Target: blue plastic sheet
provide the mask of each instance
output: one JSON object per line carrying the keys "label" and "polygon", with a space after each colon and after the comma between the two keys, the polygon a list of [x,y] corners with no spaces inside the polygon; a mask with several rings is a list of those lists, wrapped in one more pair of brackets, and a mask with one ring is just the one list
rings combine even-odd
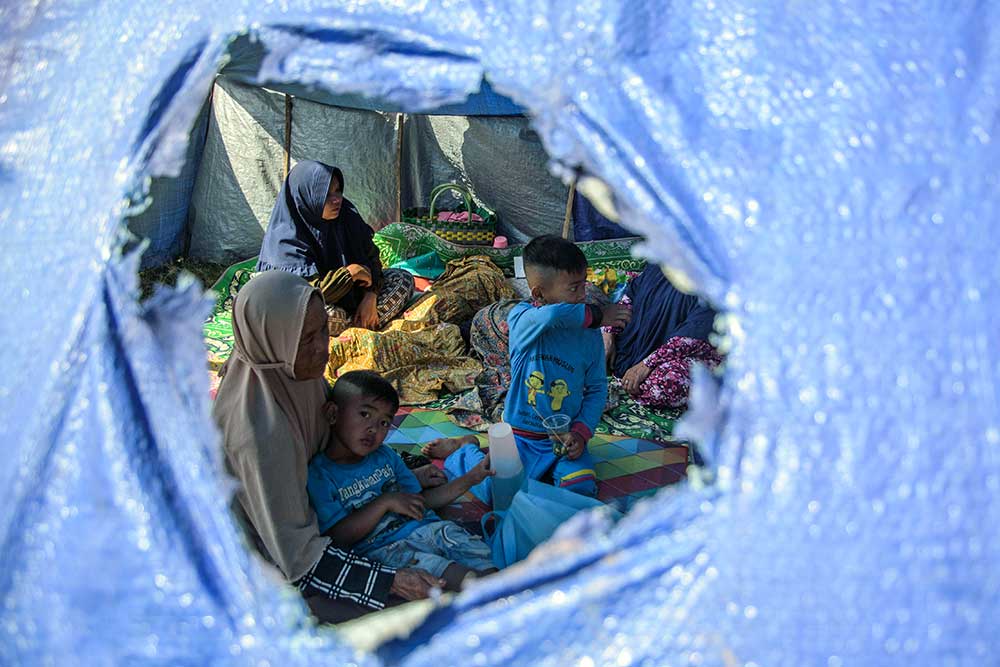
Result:
{"label": "blue plastic sheet", "polygon": [[[1000,659],[1000,437],[998,327],[1000,268],[997,258],[1000,17],[995,3],[760,2],[651,2],[263,3],[218,0],[214,2],[21,4],[0,8],[0,303],[0,443],[0,664],[510,665],[989,665]],[[229,40],[248,31],[268,45],[260,83],[278,80],[386,99],[413,111],[461,102],[486,75],[495,90],[529,111],[556,169],[580,167],[611,185],[624,224],[649,238],[644,249],[726,310],[729,356],[724,387],[698,382],[688,430],[698,435],[714,468],[714,485],[666,490],[613,527],[588,514],[575,518],[540,557],[472,588],[413,635],[366,657],[305,625],[303,606],[248,556],[226,508],[231,487],[221,474],[217,437],[210,420],[199,326],[208,306],[196,284],[164,291],[139,306],[135,278],[139,258],[119,255],[124,200],[148,176],[180,174],[190,131]]]}

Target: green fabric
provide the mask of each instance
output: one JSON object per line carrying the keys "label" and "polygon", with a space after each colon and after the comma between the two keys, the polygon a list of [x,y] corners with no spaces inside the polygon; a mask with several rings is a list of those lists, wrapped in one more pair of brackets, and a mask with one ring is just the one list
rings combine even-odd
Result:
{"label": "green fabric", "polygon": [[240,288],[248,282],[254,271],[257,261],[255,257],[229,267],[211,288],[218,296],[212,312],[203,327],[210,368],[218,370],[231,353],[234,345],[234,338],[232,326],[232,311],[233,301]]}
{"label": "green fabric", "polygon": [[[224,299],[228,296],[235,296],[236,291],[231,290],[232,284],[237,273],[254,272],[258,259],[256,256],[235,264],[227,268],[223,274],[211,287],[220,297],[220,299]],[[240,287],[249,280],[249,276],[242,280]],[[220,308],[221,303],[217,301],[216,309]],[[231,302],[228,307],[231,311]]]}
{"label": "green fabric", "polygon": [[628,397],[620,402],[617,406],[606,411],[597,426],[596,433],[603,434],[620,435],[642,439],[661,441],[668,440],[673,432],[674,427],[682,412],[681,410],[653,410],[639,404],[632,398]]}
{"label": "green fabric", "polygon": [[403,269],[417,276],[429,279],[436,279],[444,273],[445,269],[445,265],[438,254],[434,251],[399,261],[391,265],[391,268]]}
{"label": "green fabric", "polygon": [[[524,246],[518,245],[501,249],[485,246],[468,246],[448,242],[426,229],[403,223],[393,223],[383,228],[375,234],[373,241],[379,249],[383,265],[389,266],[416,256],[435,253],[444,264],[456,258],[477,255],[486,255],[509,276],[514,276],[514,257],[522,254]],[[592,267],[609,267],[624,271],[642,271],[646,261],[631,256],[631,247],[641,239],[637,237],[577,243]]]}

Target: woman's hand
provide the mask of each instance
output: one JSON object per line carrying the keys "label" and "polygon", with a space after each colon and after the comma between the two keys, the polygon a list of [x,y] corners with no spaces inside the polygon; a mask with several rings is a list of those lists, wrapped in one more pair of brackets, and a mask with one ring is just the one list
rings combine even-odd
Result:
{"label": "woman's hand", "polygon": [[428,572],[424,570],[411,568],[397,569],[389,592],[408,601],[423,599],[429,597],[432,588],[444,588],[446,582],[442,579],[434,577]]}
{"label": "woman's hand", "polygon": [[405,493],[398,492],[396,493],[388,493],[379,497],[379,501],[382,502],[386,511],[390,511],[417,520],[423,519],[425,505],[423,497],[419,494]]}
{"label": "woman's hand", "polygon": [[354,282],[362,287],[370,287],[372,283],[372,278],[370,270],[365,266],[358,264],[349,264],[346,268],[349,272]]}
{"label": "woman's hand", "polygon": [[640,394],[640,386],[647,378],[652,370],[641,361],[627,370],[622,378],[622,387],[632,396]]}
{"label": "woman's hand", "polygon": [[377,295],[373,292],[366,292],[354,316],[352,323],[353,325],[367,329],[374,329],[378,326],[379,319],[376,305],[377,303]]}

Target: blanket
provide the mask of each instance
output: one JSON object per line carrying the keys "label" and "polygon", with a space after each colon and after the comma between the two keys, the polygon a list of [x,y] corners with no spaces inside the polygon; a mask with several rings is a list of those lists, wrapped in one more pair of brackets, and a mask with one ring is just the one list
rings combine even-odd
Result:
{"label": "blanket", "polygon": [[398,319],[379,332],[350,327],[331,341],[327,378],[332,382],[344,372],[361,369],[376,370],[395,385],[403,405],[421,404],[438,398],[441,393],[458,393],[471,388],[482,369],[481,362],[466,355],[466,344],[457,325],[468,320],[484,305],[514,295],[500,270],[485,257],[473,256],[449,261],[441,277]]}
{"label": "blanket", "polygon": [[[599,433],[590,441],[589,448],[596,461],[598,499],[622,511],[626,511],[642,498],[655,494],[662,488],[685,479],[688,460],[688,449],[684,444],[668,438],[660,441],[617,435]],[[444,411],[419,408],[402,408],[394,421],[394,427],[384,441],[400,453],[418,454],[422,445],[437,438],[461,436],[472,432],[453,423]],[[465,494],[456,503],[438,512],[444,517],[457,522],[480,534],[479,520],[489,508],[470,494]],[[486,446],[488,441],[484,434],[478,434],[481,446]],[[444,463],[439,460],[434,462],[439,467]]]}

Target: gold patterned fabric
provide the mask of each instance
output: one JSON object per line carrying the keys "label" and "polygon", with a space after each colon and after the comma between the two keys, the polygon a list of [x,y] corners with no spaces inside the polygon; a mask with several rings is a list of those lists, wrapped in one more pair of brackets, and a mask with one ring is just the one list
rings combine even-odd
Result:
{"label": "gold patterned fabric", "polygon": [[500,299],[513,297],[513,291],[505,282],[502,272],[485,257],[467,257],[449,262],[443,275],[419,301],[381,331],[370,331],[351,327],[331,340],[327,377],[333,383],[340,374],[353,370],[366,369],[376,370],[393,383],[403,404],[421,404],[437,399],[441,393],[458,393],[473,387],[477,375],[483,370],[480,362],[468,356],[465,344],[457,324],[470,319],[483,306]]}
{"label": "gold patterned fabric", "polygon": [[451,260],[447,263],[445,271],[418,302],[407,311],[406,318],[419,321],[460,323],[468,321],[483,307],[500,300],[513,298],[517,295],[506,282],[503,273],[488,257],[479,255]]}

